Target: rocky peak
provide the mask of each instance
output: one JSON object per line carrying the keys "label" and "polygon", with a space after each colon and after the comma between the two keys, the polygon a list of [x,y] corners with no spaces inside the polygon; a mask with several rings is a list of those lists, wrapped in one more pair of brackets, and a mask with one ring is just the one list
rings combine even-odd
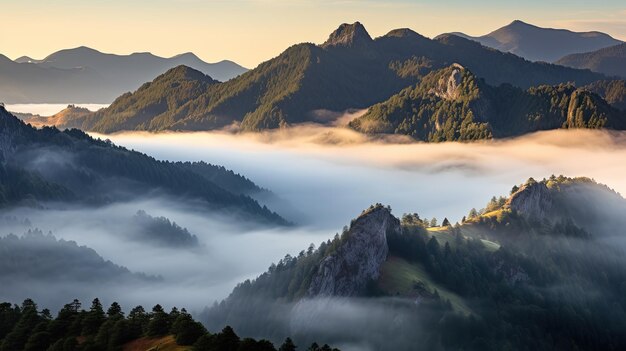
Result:
{"label": "rocky peak", "polygon": [[338,29],[331,33],[327,41],[321,46],[325,48],[332,47],[366,48],[373,42],[373,40],[363,25],[359,21],[352,24],[345,23],[340,25]]}
{"label": "rocky peak", "polygon": [[450,74],[442,77],[439,80],[436,88],[431,91],[433,93],[437,96],[444,99],[449,100],[454,100],[458,98],[462,93],[460,87],[462,80],[463,76],[463,72],[465,69],[462,65],[455,63],[449,66]]}
{"label": "rocky peak", "polygon": [[382,264],[386,261],[389,249],[386,236],[388,231],[400,231],[400,221],[393,216],[388,208],[381,205],[376,205],[363,212],[357,219],[353,221],[348,232],[342,240],[341,244],[337,250],[323,259],[312,279],[308,291],[308,296],[354,296],[363,293],[369,281],[378,279]]}
{"label": "rocky peak", "polygon": [[512,195],[505,206],[527,217],[542,220],[550,215],[554,205],[554,200],[551,192],[545,182],[537,182],[531,178],[517,191]]}

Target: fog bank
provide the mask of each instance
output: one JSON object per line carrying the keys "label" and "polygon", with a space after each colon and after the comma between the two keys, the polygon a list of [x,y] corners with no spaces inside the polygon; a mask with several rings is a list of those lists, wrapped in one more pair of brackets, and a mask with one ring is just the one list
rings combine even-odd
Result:
{"label": "fog bank", "polygon": [[243,174],[288,202],[301,214],[291,219],[306,225],[333,230],[342,226],[358,212],[375,202],[390,204],[396,214],[415,211],[424,217],[448,218],[456,222],[473,207],[480,208],[494,195],[507,195],[512,186],[532,177],[539,179],[555,174],[592,177],[622,193],[626,193],[626,133],[588,130],[560,130],[537,133],[514,139],[468,143],[411,143],[403,136],[368,137],[344,128],[328,128],[312,126],[305,126],[282,130],[250,134],[235,134],[224,132],[171,133],[125,133],[102,137],[109,138],[118,144],[147,153],[159,159],[176,160],[201,160],[225,166]]}

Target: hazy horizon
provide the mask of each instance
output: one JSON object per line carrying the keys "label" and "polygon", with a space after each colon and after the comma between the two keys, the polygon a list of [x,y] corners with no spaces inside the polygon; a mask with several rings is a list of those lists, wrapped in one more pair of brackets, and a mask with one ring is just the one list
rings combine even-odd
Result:
{"label": "hazy horizon", "polygon": [[[376,1],[302,0],[296,1],[270,0],[208,1],[187,0],[150,2],[146,8],[144,1],[128,3],[117,0],[104,3],[84,3],[74,0],[51,3],[38,0],[24,1],[9,0],[3,4],[5,17],[0,26],[0,40],[3,44],[2,54],[14,59],[23,56],[40,59],[58,50],[83,46],[87,46],[106,53],[123,54],[149,51],[156,55],[168,57],[185,52],[193,52],[206,62],[231,60],[249,68],[278,55],[288,46],[303,42],[322,43],[339,24],[361,21],[373,37],[380,36],[393,29],[407,27],[429,37],[448,32],[463,32],[470,35],[484,35],[517,19],[543,27],[562,28],[577,31],[601,31],[621,40],[626,40],[626,8],[621,1],[604,1],[601,11],[597,4],[580,1],[543,1],[539,7],[535,1],[518,4],[508,4],[487,0],[467,4],[461,1],[417,2],[398,0],[382,3]],[[164,15],[170,19],[171,25],[164,27],[159,24]],[[19,36],[12,35],[19,27]],[[24,24],[24,18],[29,18],[28,25]]]}

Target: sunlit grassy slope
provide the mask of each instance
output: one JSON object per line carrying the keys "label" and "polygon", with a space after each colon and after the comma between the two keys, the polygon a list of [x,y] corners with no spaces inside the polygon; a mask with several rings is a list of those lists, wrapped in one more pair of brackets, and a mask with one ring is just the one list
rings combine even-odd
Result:
{"label": "sunlit grassy slope", "polygon": [[[501,247],[498,243],[481,238],[480,232],[473,223],[467,221],[461,228],[461,232],[465,238],[469,237],[480,238],[481,241],[485,246],[488,251],[496,251]],[[441,245],[444,245],[447,241],[453,248],[455,244],[455,238],[451,230],[451,227],[429,227],[427,229],[429,234],[436,238]],[[484,215],[485,216],[497,216],[497,210],[492,212]]]}
{"label": "sunlit grassy slope", "polygon": [[442,299],[449,300],[455,310],[465,314],[470,314],[472,311],[461,297],[441,286],[433,281],[422,265],[409,262],[401,258],[394,256],[390,256],[382,267],[381,276],[378,283],[381,290],[391,295],[395,295],[407,297],[418,297],[423,293],[423,289],[432,294],[436,290]]}
{"label": "sunlit grassy slope", "polygon": [[192,349],[188,346],[181,346],[177,345],[175,341],[174,336],[170,335],[168,336],[153,338],[144,337],[133,341],[128,343],[123,346],[123,351],[187,351]]}

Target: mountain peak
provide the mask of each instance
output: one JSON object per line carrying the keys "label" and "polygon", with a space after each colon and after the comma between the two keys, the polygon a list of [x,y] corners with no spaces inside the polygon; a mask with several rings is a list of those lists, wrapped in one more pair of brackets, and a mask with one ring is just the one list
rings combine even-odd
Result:
{"label": "mountain peak", "polygon": [[353,221],[341,244],[336,251],[325,257],[321,262],[316,272],[313,276],[308,291],[308,296],[354,296],[363,293],[367,283],[379,277],[381,267],[387,258],[389,250],[386,236],[389,231],[400,231],[400,221],[392,215],[390,209],[379,204],[375,204],[363,212],[357,219]]}
{"label": "mountain peak", "polygon": [[534,26],[527,23],[523,21],[519,20],[514,20],[507,26],[529,26],[534,27]]}
{"label": "mountain peak", "polygon": [[161,78],[162,79],[185,80],[192,80],[205,81],[211,83],[215,82],[211,77],[197,70],[184,65],[180,65],[170,69],[157,79]]}
{"label": "mountain peak", "polygon": [[422,36],[418,33],[408,28],[400,28],[392,30],[385,35],[385,37],[406,38],[422,38]]}
{"label": "mountain peak", "polygon": [[363,25],[358,21],[352,24],[343,23],[332,33],[330,35],[328,39],[321,47],[341,47],[362,48],[368,46],[373,40]]}
{"label": "mountain peak", "polygon": [[28,56],[22,56],[14,60],[15,62],[20,63],[36,63],[41,62],[41,60],[37,60],[32,58]]}

